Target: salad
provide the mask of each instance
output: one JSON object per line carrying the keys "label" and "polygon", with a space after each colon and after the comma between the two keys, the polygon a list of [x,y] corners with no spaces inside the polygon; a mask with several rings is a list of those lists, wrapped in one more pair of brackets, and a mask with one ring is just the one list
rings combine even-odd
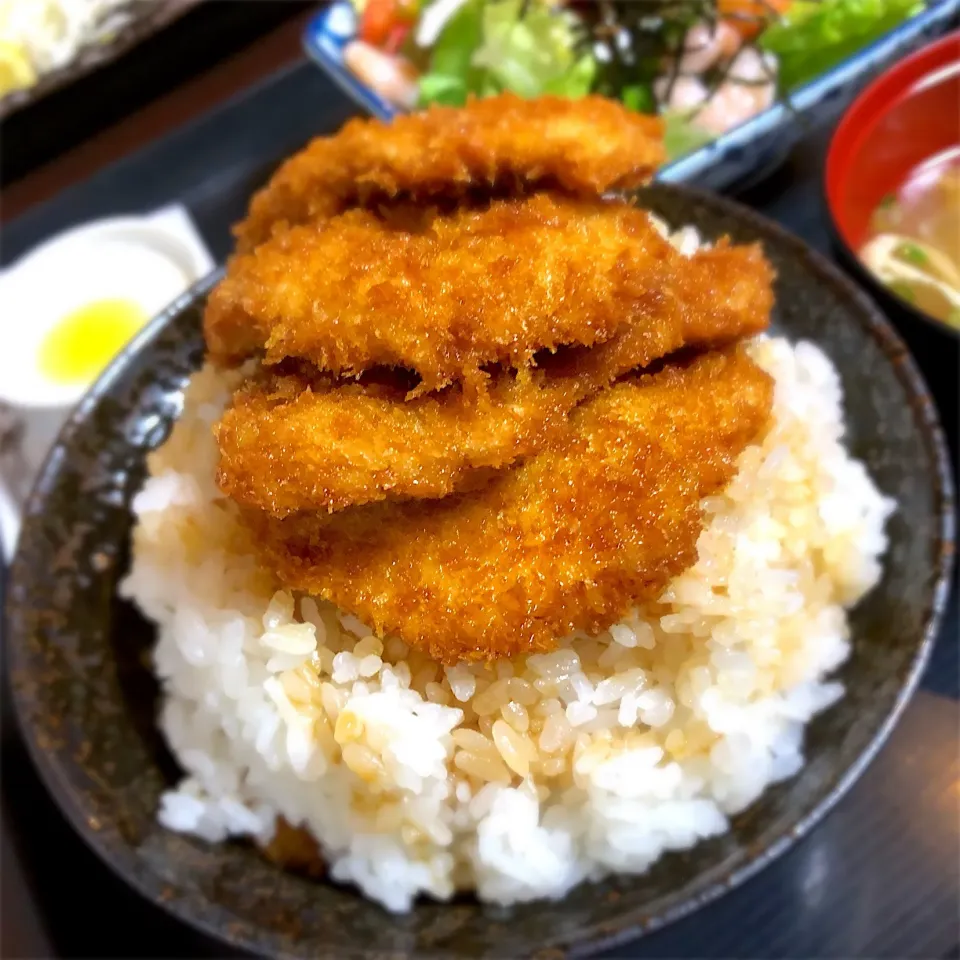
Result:
{"label": "salad", "polygon": [[672,159],[697,148],[752,117],[924,8],[921,0],[545,0],[351,0],[359,21],[356,36],[343,50],[344,65],[363,83],[400,110],[436,103],[461,106],[467,99],[511,91],[525,97],[552,94],[576,98],[593,92],[620,99],[633,109],[665,116],[667,150]]}

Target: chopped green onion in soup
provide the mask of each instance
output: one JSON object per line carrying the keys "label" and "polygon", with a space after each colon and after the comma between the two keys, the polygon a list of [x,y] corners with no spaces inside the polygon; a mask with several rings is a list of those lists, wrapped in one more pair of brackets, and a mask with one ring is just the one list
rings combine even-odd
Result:
{"label": "chopped green onion in soup", "polygon": [[898,191],[884,196],[877,206],[871,222],[871,238],[860,252],[861,259],[870,271],[900,298],[933,317],[960,328],[960,161],[960,147],[931,158],[913,170]]}
{"label": "chopped green onion in soup", "polygon": [[925,266],[929,264],[929,258],[922,247],[912,242],[904,242],[897,251],[899,257],[908,262],[921,267]]}

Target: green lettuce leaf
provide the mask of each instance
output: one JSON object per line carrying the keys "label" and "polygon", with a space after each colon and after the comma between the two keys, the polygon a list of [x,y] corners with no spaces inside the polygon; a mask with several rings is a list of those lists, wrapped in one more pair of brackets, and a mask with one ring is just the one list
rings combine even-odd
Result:
{"label": "green lettuce leaf", "polygon": [[621,88],[619,94],[621,100],[627,108],[639,113],[652,114],[657,113],[657,103],[651,83],[633,83]]}
{"label": "green lettuce leaf", "polygon": [[530,99],[546,92],[577,98],[589,92],[597,66],[591,55],[577,56],[572,15],[554,10],[542,0],[528,4],[526,13],[522,18],[523,0],[499,0],[485,4],[483,20],[483,42],[472,58],[474,65],[484,68],[499,87]]}
{"label": "green lettuce leaf", "polygon": [[462,104],[469,95],[488,96],[509,90],[527,99],[548,93],[573,98],[585,96],[593,86],[597,64],[591,54],[580,55],[576,49],[573,16],[553,10],[544,0],[532,0],[523,16],[523,0],[469,0],[445,26],[431,53],[427,71],[420,81],[421,103],[438,102],[455,105]]}
{"label": "green lettuce leaf", "polygon": [[473,66],[471,62],[474,52],[480,44],[482,35],[483,3],[479,0],[469,0],[445,25],[430,54],[428,70],[419,80],[420,104],[439,103],[452,106],[462,106],[470,93],[478,93],[483,81],[482,72]]}
{"label": "green lettuce leaf", "polygon": [[675,112],[668,112],[663,115],[664,127],[664,146],[669,162],[689,153],[693,152],[716,138],[716,134],[699,127],[690,117],[684,114]]}
{"label": "green lettuce leaf", "polygon": [[777,55],[781,88],[789,92],[831,68],[924,8],[923,0],[796,0],[783,19],[767,28],[759,39],[762,48]]}

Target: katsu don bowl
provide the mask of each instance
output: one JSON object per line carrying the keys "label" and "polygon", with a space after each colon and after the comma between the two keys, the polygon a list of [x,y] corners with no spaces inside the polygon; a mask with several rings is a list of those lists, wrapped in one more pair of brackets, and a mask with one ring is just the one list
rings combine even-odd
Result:
{"label": "katsu don bowl", "polygon": [[[361,197],[357,171],[298,215],[305,167],[287,166],[287,193],[262,194],[240,232],[240,250],[213,292],[202,288],[155,322],[104,377],[67,425],[30,501],[8,602],[10,676],[19,720],[38,767],[69,818],[104,858],[149,898],[230,944],[273,956],[508,956],[601,949],[680,916],[753,873],[825,814],[878,749],[918,679],[944,604],[952,539],[951,487],[935,413],[908,355],[872,305],[829,265],[784,232],[726,201],[663,185],[632,190],[649,171],[522,156],[528,173],[501,169],[491,146],[483,199],[448,165],[441,196]],[[338,168],[325,147],[314,148],[335,187]],[[630,203],[590,196],[611,187],[630,191]],[[343,298],[335,324],[315,305]],[[348,152],[361,157],[366,127]]]}

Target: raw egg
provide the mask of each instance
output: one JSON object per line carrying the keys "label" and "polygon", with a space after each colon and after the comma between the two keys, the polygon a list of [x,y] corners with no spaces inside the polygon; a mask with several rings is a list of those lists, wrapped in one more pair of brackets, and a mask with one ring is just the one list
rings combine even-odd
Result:
{"label": "raw egg", "polygon": [[134,218],[120,218],[76,229],[38,248],[0,277],[0,319],[4,332],[4,350],[0,352],[0,398],[25,406],[69,406],[77,401],[123,347],[155,316],[198,278],[193,255],[173,236]]}
{"label": "raw egg", "polygon": [[58,384],[86,383],[97,376],[112,358],[146,321],[147,315],[141,306],[133,301],[114,298],[99,300],[73,311],[47,333],[40,347],[38,358],[40,372]]}

